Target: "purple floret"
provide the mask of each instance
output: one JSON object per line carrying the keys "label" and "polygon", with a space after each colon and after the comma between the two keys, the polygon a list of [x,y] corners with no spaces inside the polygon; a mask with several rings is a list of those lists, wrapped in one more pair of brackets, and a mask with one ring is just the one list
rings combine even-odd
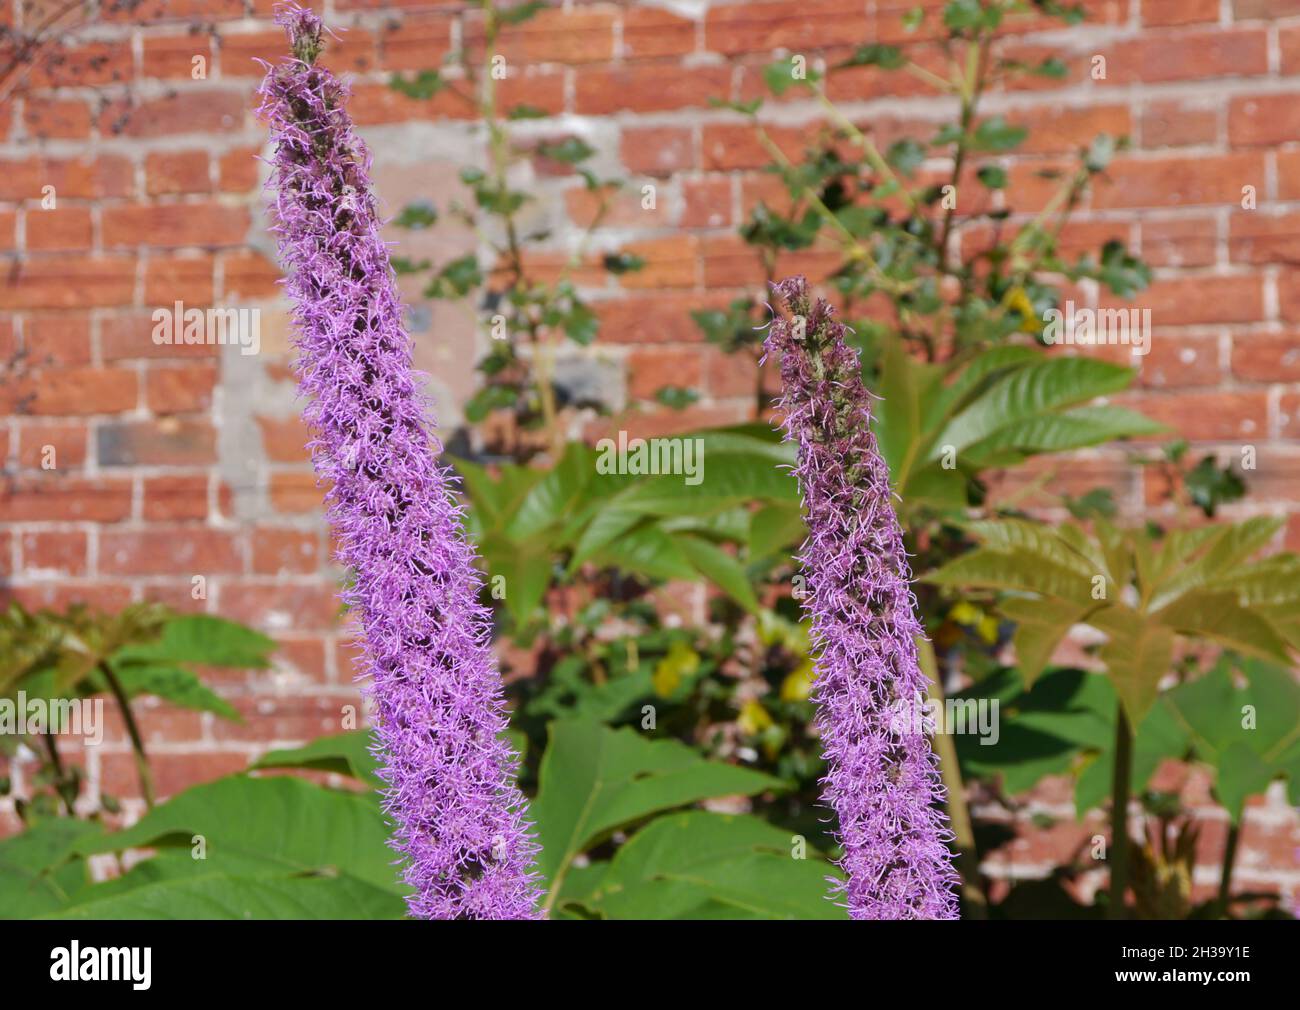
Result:
{"label": "purple floret", "polygon": [[295,58],[269,69],[259,95],[274,142],[271,210],[296,326],[297,370],[317,477],[328,486],[327,509],[337,542],[336,559],[354,575],[343,595],[365,633],[364,675],[370,676],[386,812],[394,822],[393,846],[402,856],[411,914],[420,918],[511,919],[540,917],[534,862],[537,850],[514,777],[519,759],[502,735],[508,724],[499,675],[491,654],[489,613],[479,602],[481,581],[452,496],[455,478],[435,461],[441,451],[412,366],[412,353],[369,179],[370,156],[346,113],[347,87],[313,62],[321,48],[322,23],[311,11],[286,4],[275,17],[288,31]]}
{"label": "purple floret", "polygon": [[892,504],[888,470],[871,431],[871,411],[856,352],[844,342],[845,327],[833,319],[833,308],[821,299],[811,303],[804,278],[794,277],[774,286],[793,318],[775,317],[766,340],[766,353],[779,361],[784,392],[780,403],[786,438],[797,443],[797,475],[807,513],[809,535],[799,557],[805,575],[816,659],[814,689],[818,728],[828,768],[822,781],[824,802],[835,810],[847,881],[842,894],[854,919],[956,919],[956,880],[947,843],[952,838],[939,805],[944,795],[929,740],[918,720],[898,717],[900,712],[918,712],[926,697],[926,681],[918,666],[915,638],[921,634],[901,530]]}

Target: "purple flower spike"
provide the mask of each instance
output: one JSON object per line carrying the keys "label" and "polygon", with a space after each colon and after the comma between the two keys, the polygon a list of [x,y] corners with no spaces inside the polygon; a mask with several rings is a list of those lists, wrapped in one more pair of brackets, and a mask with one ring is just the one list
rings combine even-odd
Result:
{"label": "purple flower spike", "polygon": [[937,805],[943,795],[932,750],[919,719],[898,718],[899,711],[919,711],[926,697],[926,681],[918,667],[915,636],[921,634],[900,527],[892,505],[888,471],[870,427],[869,395],[861,380],[858,354],[844,343],[844,329],[823,299],[812,305],[802,276],[774,286],[794,318],[775,317],[764,346],[781,368],[786,439],[798,443],[797,475],[807,513],[809,536],[799,558],[805,572],[816,660],[814,690],[818,728],[829,769],[823,780],[823,799],[837,814],[847,882],[843,890],[852,919],[956,919],[957,909],[945,817]]}
{"label": "purple flower spike", "polygon": [[481,581],[453,499],[454,478],[434,460],[441,450],[417,385],[395,284],[368,177],[370,158],[346,111],[347,88],[314,62],[322,46],[322,23],[311,11],[285,4],[275,17],[288,31],[295,59],[268,70],[259,96],[275,142],[272,214],[297,329],[297,372],[314,438],[310,446],[318,478],[333,486],[325,501],[338,544],[337,559],[355,575],[343,597],[359,617],[365,640],[387,812],[395,824],[393,847],[402,854],[411,915],[422,918],[506,919],[541,918],[525,800],[513,781],[518,758],[501,734],[507,724],[500,680],[490,652],[489,614],[478,601]]}

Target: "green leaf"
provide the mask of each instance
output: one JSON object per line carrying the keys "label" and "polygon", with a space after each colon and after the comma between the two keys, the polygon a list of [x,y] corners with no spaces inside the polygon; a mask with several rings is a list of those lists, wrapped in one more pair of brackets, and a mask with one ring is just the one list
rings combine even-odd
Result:
{"label": "green leaf", "polygon": [[160,846],[192,846],[197,835],[204,839],[207,859],[218,872],[227,853],[233,859],[254,857],[278,862],[287,873],[309,874],[343,870],[358,879],[397,894],[404,893],[387,841],[389,831],[375,795],[326,789],[294,777],[280,776],[263,778],[235,775],[191,788],[149,812],[133,827],[76,847],[81,854]]}
{"label": "green leaf", "polygon": [[[99,836],[102,830],[98,824],[73,818],[53,817],[33,823],[20,834],[0,840],[0,918],[34,918],[67,905],[74,885],[55,872],[74,857],[77,845]],[[88,878],[85,866],[78,861],[72,870],[83,884]]]}
{"label": "green leaf", "polygon": [[879,44],[867,44],[858,47],[849,59],[838,65],[841,68],[875,65],[887,70],[899,69],[907,62],[899,46]]}
{"label": "green leaf", "polygon": [[999,608],[1003,614],[1016,623],[1014,642],[1018,665],[1026,687],[1032,688],[1036,679],[1049,662],[1056,647],[1075,624],[1081,623],[1094,605],[1063,606],[1059,601],[1012,597],[1003,601]]}
{"label": "green leaf", "polygon": [[[204,684],[194,673],[180,666],[154,663],[123,663],[113,660],[111,665],[127,697],[134,698],[143,695],[152,695],[179,706],[197,711],[209,711],[231,721],[242,721],[240,714],[231,704]],[[107,692],[110,686],[97,671],[89,676],[86,683],[89,689],[95,693]]]}
{"label": "green leaf", "polygon": [[256,760],[249,768],[255,770],[286,768],[302,768],[337,773],[363,781],[378,789],[384,786],[377,773],[378,764],[371,752],[373,737],[369,730],[357,730],[319,738],[301,747],[268,751]]}
{"label": "green leaf", "polygon": [[426,100],[433,98],[447,87],[447,83],[437,70],[421,70],[412,80],[406,80],[398,74],[393,74],[389,80],[389,88],[413,99]]}
{"label": "green leaf", "polygon": [[794,836],[757,818],[695,811],[658,817],[620,848],[584,904],[611,919],[845,919],[845,911],[831,900],[827,877],[843,879],[837,868],[810,852],[807,858],[793,858]]}
{"label": "green leaf", "polygon": [[995,116],[982,122],[977,126],[971,139],[972,149],[983,151],[1005,152],[1014,149],[1022,143],[1028,132],[1026,127],[1008,124],[1001,116]]}
{"label": "green leaf", "polygon": [[419,230],[427,229],[436,223],[438,219],[438,214],[436,208],[428,202],[419,202],[405,206],[401,212],[392,222],[396,226],[408,229]]}
{"label": "green leaf", "polygon": [[1095,359],[1080,357],[1061,357],[1041,360],[1014,370],[998,379],[982,394],[952,418],[934,441],[930,457],[936,457],[944,446],[951,445],[959,452],[982,441],[994,438],[1000,432],[1025,420],[1122,390],[1131,382],[1134,374],[1130,369]]}
{"label": "green leaf", "polygon": [[547,158],[567,164],[577,164],[589,158],[596,153],[594,148],[578,137],[570,136],[558,142],[538,144],[537,153]]}
{"label": "green leaf", "polygon": [[694,750],[674,740],[652,741],[630,729],[612,730],[591,721],[553,722],[549,728],[550,742],[539,771],[539,792],[530,809],[543,847],[537,868],[553,888],[561,885],[573,859],[614,830],[658,812],[716,796],[747,795],[783,787],[782,781],[754,771],[702,759]]}
{"label": "green leaf", "polygon": [[959,556],[939,569],[924,576],[921,581],[945,586],[1011,590],[1051,596],[1063,601],[1084,604],[1091,600],[1092,579],[1075,570],[1064,568],[1028,554],[1009,554],[991,550],[978,549]]}
{"label": "green leaf", "polygon": [[187,663],[236,668],[260,669],[270,666],[269,656],[277,646],[273,640],[238,623],[207,615],[187,615],[172,618],[164,624],[160,638],[152,643],[126,646],[113,653],[113,663]]}
{"label": "green leaf", "polygon": [[1173,659],[1174,631],[1127,607],[1112,606],[1095,613],[1089,622],[1110,636],[1098,653],[1133,725],[1139,725],[1156,699],[1159,681],[1169,672]]}
{"label": "green leaf", "polygon": [[796,505],[773,504],[765,506],[754,513],[750,523],[748,543],[750,561],[782,553],[787,553],[806,537],[807,529],[800,508]]}
{"label": "green leaf", "polygon": [[49,918],[91,920],[150,920],[169,921],[203,919],[247,920],[252,919],[291,920],[314,919],[401,919],[406,905],[399,895],[343,873],[326,876],[272,876],[240,877],[216,873],[206,876],[160,881],[106,897],[97,897],[95,887],[84,892],[87,900],[44,917]]}
{"label": "green leaf", "polygon": [[757,613],[761,607],[744,567],[731,556],[713,544],[696,537],[683,535],[676,538],[677,543],[689,562],[702,574],[730,596],[748,612]]}

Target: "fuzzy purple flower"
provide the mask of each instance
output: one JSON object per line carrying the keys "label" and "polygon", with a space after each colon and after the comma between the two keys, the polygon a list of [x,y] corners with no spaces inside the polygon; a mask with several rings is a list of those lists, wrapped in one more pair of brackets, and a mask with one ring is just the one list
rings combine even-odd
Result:
{"label": "fuzzy purple flower", "polygon": [[766,353],[780,361],[785,437],[797,443],[797,473],[810,531],[799,558],[805,574],[816,659],[814,689],[818,729],[829,769],[823,780],[823,799],[837,814],[848,909],[854,919],[956,919],[955,877],[946,841],[951,837],[938,804],[943,795],[932,750],[920,720],[899,715],[918,712],[926,697],[926,682],[917,664],[916,636],[921,634],[900,527],[892,504],[888,470],[871,431],[870,397],[861,379],[858,354],[845,344],[843,328],[824,299],[812,304],[803,278],[797,276],[774,287],[792,315],[773,319],[766,341]]}
{"label": "fuzzy purple flower", "polygon": [[346,113],[347,88],[314,61],[322,46],[322,22],[310,11],[286,4],[275,18],[289,33],[295,59],[269,69],[261,90],[261,111],[275,139],[272,214],[297,329],[297,369],[317,476],[332,487],[325,500],[338,545],[337,558],[355,577],[343,596],[362,624],[387,811],[395,823],[394,848],[402,854],[411,914],[424,918],[511,919],[540,917],[533,861],[538,847],[529,832],[525,800],[513,781],[518,758],[501,734],[507,725],[500,679],[490,652],[489,615],[479,601],[481,581],[453,499],[454,479],[435,461],[440,449],[412,367],[411,349],[369,179],[370,158]]}

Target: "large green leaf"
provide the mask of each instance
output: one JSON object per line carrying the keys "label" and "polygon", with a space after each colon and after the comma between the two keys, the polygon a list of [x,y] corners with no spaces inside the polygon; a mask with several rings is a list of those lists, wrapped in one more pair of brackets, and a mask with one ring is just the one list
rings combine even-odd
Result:
{"label": "large green leaf", "polygon": [[811,851],[803,858],[794,858],[796,837],[757,818],[694,811],[660,816],[623,845],[582,903],[611,919],[845,919],[845,911],[830,900],[829,877],[841,878],[838,869]]}
{"label": "large green leaf", "polygon": [[[142,695],[152,695],[176,705],[198,711],[208,711],[232,721],[243,721],[239,712],[227,701],[202,682],[196,674],[180,666],[167,663],[141,662],[124,662],[114,659],[110,663],[127,697],[132,698]],[[108,684],[97,671],[87,677],[83,689],[92,693],[108,691]]]}
{"label": "large green leaf", "polygon": [[946,586],[997,589],[1041,594],[1072,603],[1085,604],[1092,599],[1092,581],[1080,571],[1066,568],[1027,553],[1005,553],[988,549],[978,549],[957,557],[937,570],[922,577],[922,581]]}
{"label": "large green leaf", "polygon": [[113,661],[123,663],[189,663],[238,668],[264,668],[269,666],[269,656],[276,646],[272,639],[238,623],[207,615],[185,615],[170,619],[164,624],[159,640],[148,644],[123,647],[113,654]]}
{"label": "large green leaf", "polygon": [[1175,632],[1127,606],[1111,606],[1094,614],[1089,621],[1108,635],[1108,640],[1099,651],[1099,657],[1105,664],[1109,675],[1133,725],[1140,723],[1156,699],[1159,681],[1169,672],[1172,664]]}
{"label": "large green leaf", "polygon": [[92,887],[84,893],[86,900],[44,916],[61,919],[130,919],[171,921],[201,919],[265,919],[288,920],[317,919],[401,919],[406,909],[402,898],[398,894],[344,873],[316,876],[260,876],[242,877],[219,873],[163,880],[102,897]]}
{"label": "large green leaf", "polygon": [[148,813],[133,827],[77,847],[84,854],[150,846],[192,846],[197,835],[202,837],[207,859],[218,873],[227,854],[236,859],[255,857],[276,861],[289,873],[345,872],[362,881],[397,894],[404,892],[387,843],[388,829],[375,794],[326,789],[294,777],[281,776],[262,778],[236,775],[191,788]]}
{"label": "large green leaf", "polygon": [[[32,918],[65,906],[74,892],[87,883],[87,870],[81,860],[75,858],[77,845],[101,834],[99,825],[73,818],[52,817],[35,823],[20,834],[0,841],[0,918]],[[71,873],[60,872],[66,863]]]}
{"label": "large green leaf", "polygon": [[761,607],[744,567],[722,549],[700,538],[684,535],[676,538],[676,542],[690,563],[702,574],[729,595],[744,608],[752,613],[757,613]]}
{"label": "large green leaf", "polygon": [[1014,636],[1017,662],[1026,687],[1032,687],[1036,679],[1049,662],[1057,646],[1075,624],[1081,623],[1093,608],[1091,604],[1065,605],[1059,601],[1022,597],[1010,597],[999,606],[1002,613],[1017,624]]}
{"label": "large green leaf", "polygon": [[297,748],[272,750],[262,755],[249,767],[255,770],[297,768],[325,771],[348,776],[367,783],[376,788],[381,788],[383,784],[377,773],[378,765],[371,751],[374,738],[369,730],[355,730],[349,732],[321,737]]}
{"label": "large green leaf", "polygon": [[1083,357],[1059,357],[1040,360],[1002,376],[947,423],[932,444],[931,455],[936,456],[948,445],[960,452],[1036,416],[1056,411],[1122,390],[1132,381],[1133,370],[1095,359]]}
{"label": "large green leaf", "polygon": [[549,726],[550,741],[539,770],[539,792],[531,808],[543,849],[537,868],[553,889],[561,885],[573,859],[615,829],[659,812],[715,796],[750,794],[784,787],[781,781],[764,774],[731,765],[707,761],[691,748],[672,740],[652,741],[631,729],[613,730],[591,721],[557,721]]}

